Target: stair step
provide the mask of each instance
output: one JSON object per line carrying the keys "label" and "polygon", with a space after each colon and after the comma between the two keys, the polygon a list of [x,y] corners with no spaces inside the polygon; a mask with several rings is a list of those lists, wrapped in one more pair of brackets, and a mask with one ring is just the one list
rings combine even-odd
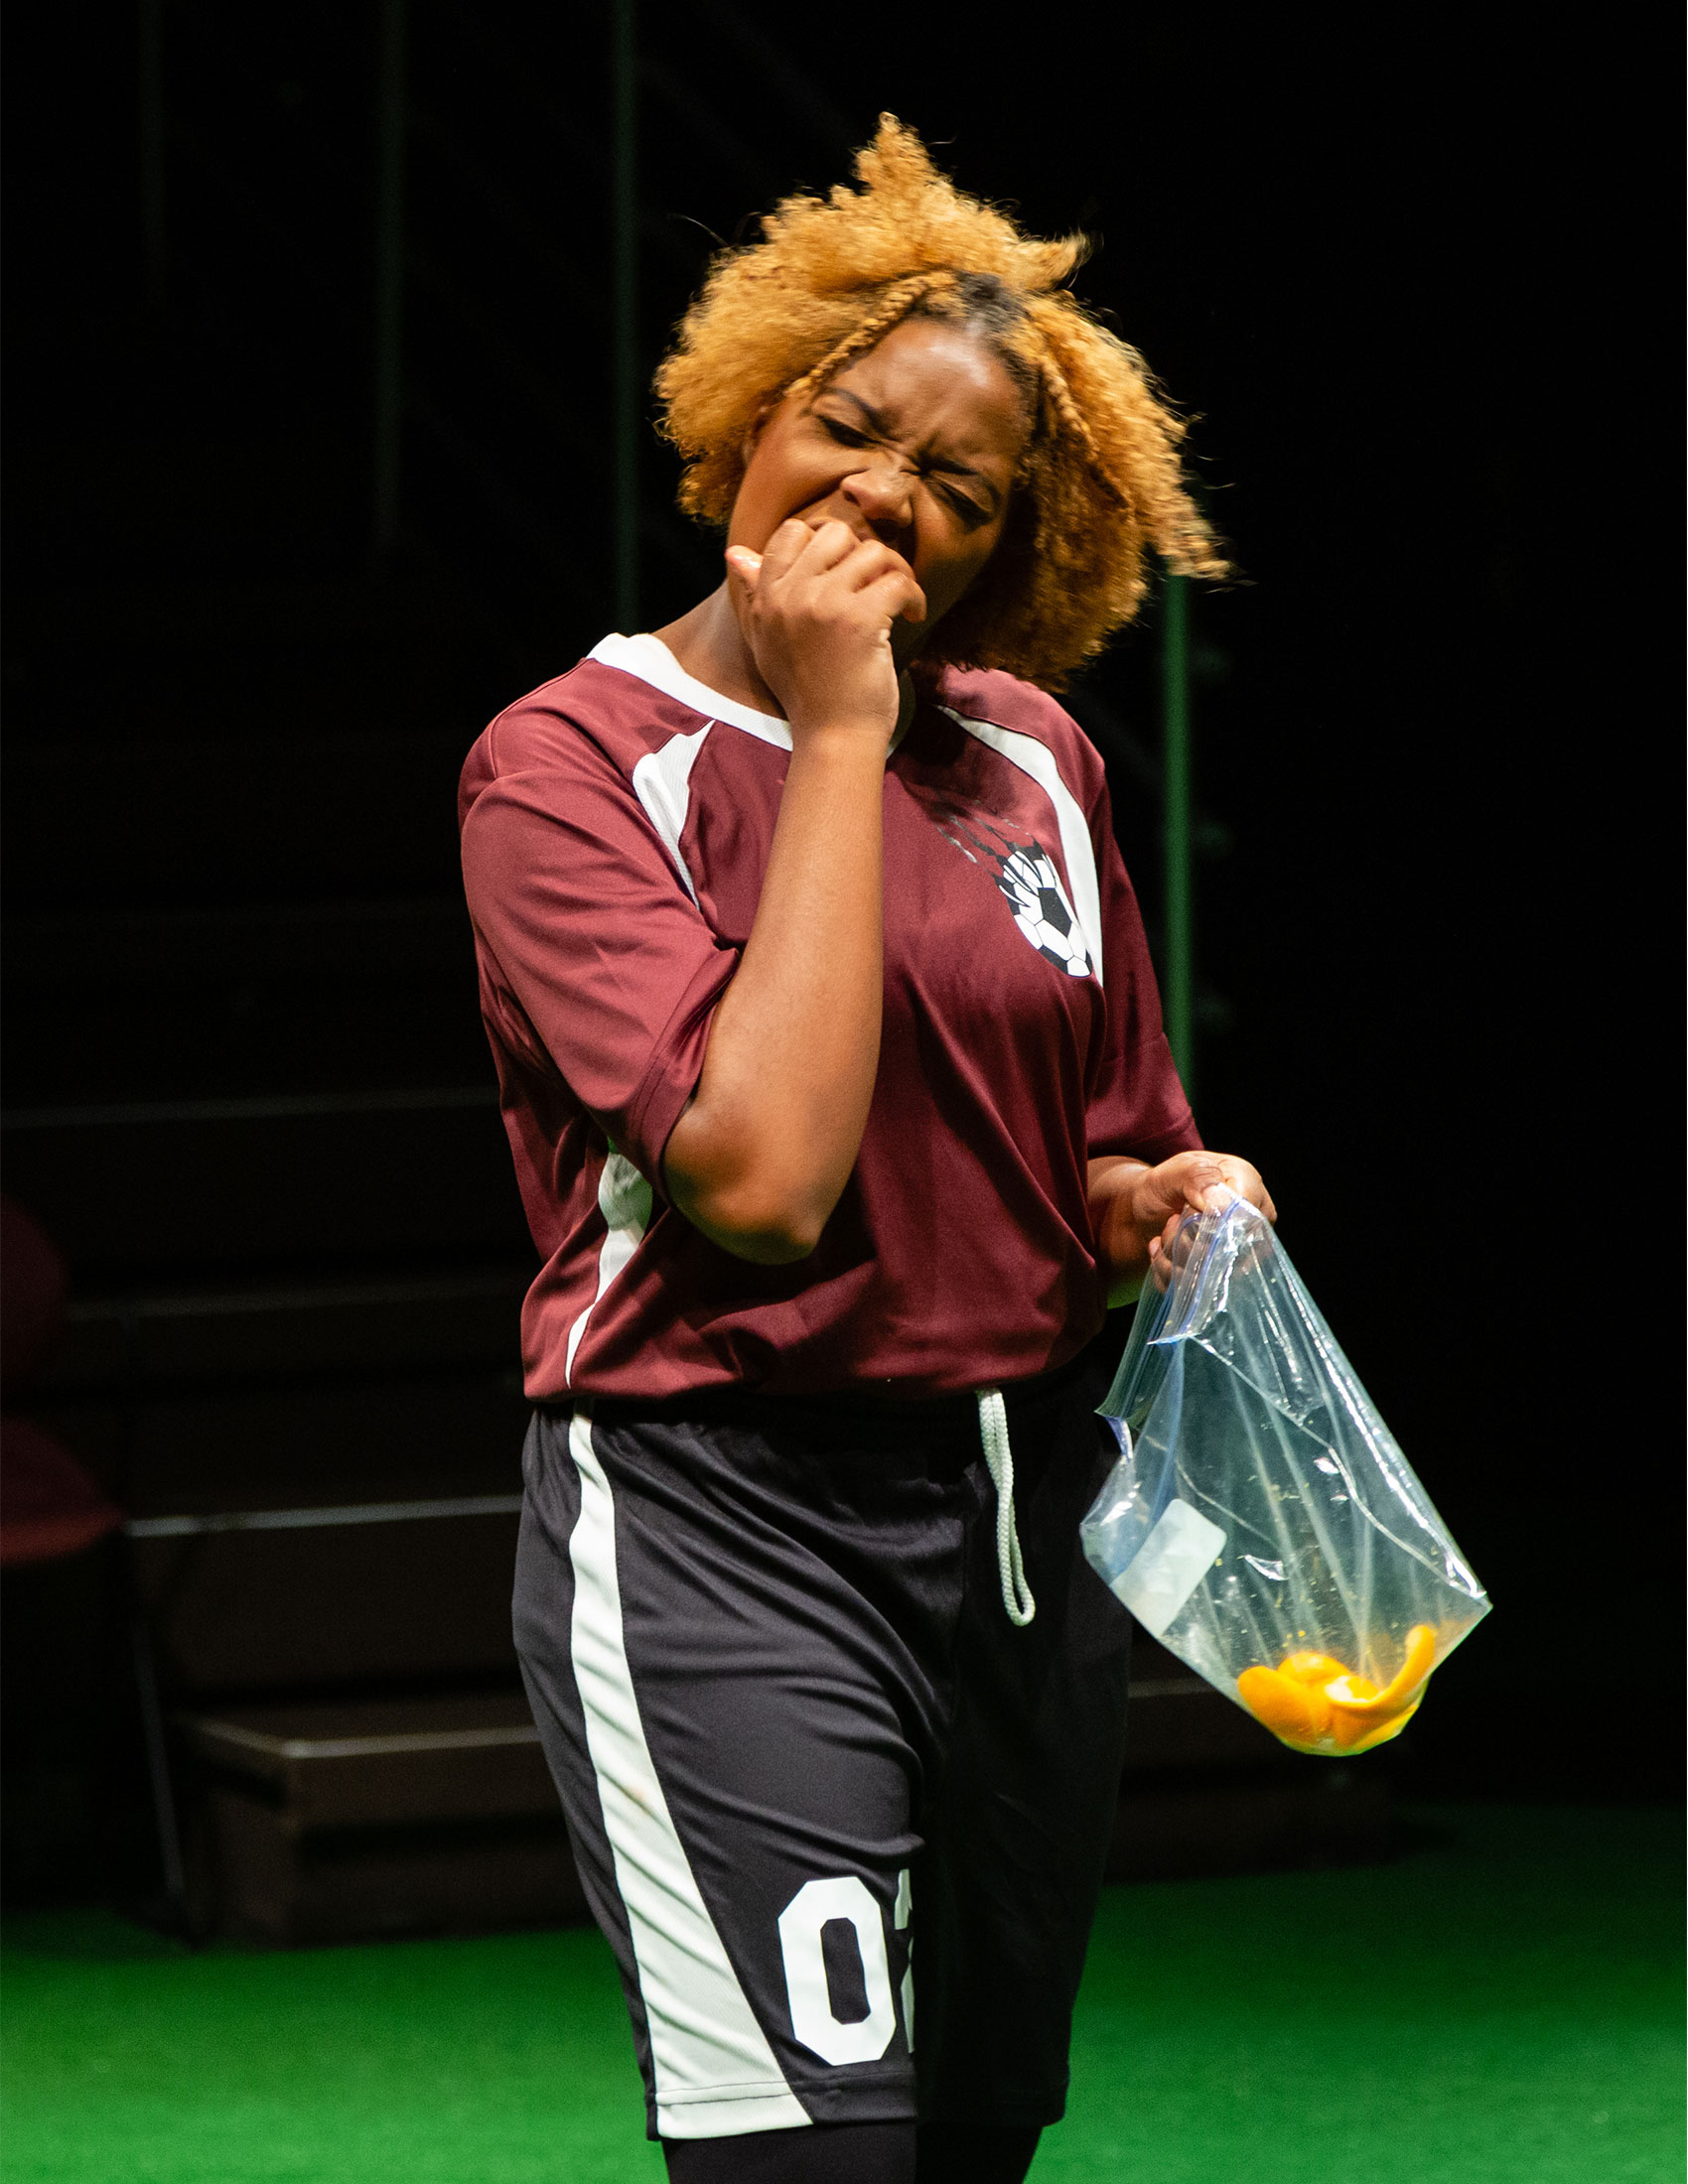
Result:
{"label": "stair step", "polygon": [[206,1291],[154,1290],[81,1297],[71,1303],[50,1372],[37,1393],[49,1399],[280,1378],[356,1373],[373,1378],[419,1367],[438,1372],[473,1366],[512,1367],[516,1363],[520,1303],[534,1272],[531,1257],[518,1263],[377,1278],[329,1280],[306,1284],[230,1283]]}
{"label": "stair step", "polygon": [[448,896],[370,902],[291,903],[122,911],[19,912],[5,921],[6,1096],[13,1107],[277,1093],[397,1088],[418,1083],[493,1081],[478,1007],[472,934],[460,891]]}
{"label": "stair step", "polygon": [[379,729],[365,735],[250,736],[234,741],[67,735],[50,744],[13,743],[6,764],[7,892],[13,906],[80,908],[95,904],[126,910],[167,905],[452,893],[460,884],[455,792],[464,759],[483,723],[471,720],[451,729],[400,730],[388,713]]}
{"label": "stair step", "polygon": [[226,754],[254,739],[308,737],[330,723],[349,738],[402,724],[457,733],[465,746],[516,688],[503,647],[461,597],[412,586],[273,581],[71,586],[19,594],[11,606],[6,666],[10,750],[73,738],[129,742],[204,734]]}
{"label": "stair step", "polygon": [[295,1529],[250,1529],[133,1540],[130,1548],[137,1588],[167,1688],[181,1697],[295,1695],[303,1688],[495,1677],[514,1688],[517,1672],[510,1626],[510,1596],[518,1518],[503,1511],[409,1521],[334,1524]]}
{"label": "stair step", "polygon": [[521,1492],[521,1452],[531,1408],[521,1391],[512,1318],[506,1364],[434,1372],[358,1373],[302,1382],[256,1380],[188,1390],[109,1391],[51,1397],[31,1405],[30,1416],[73,1451],[131,1517],[146,1520],[230,1512],[401,1504],[468,1497],[507,1497]]}
{"label": "stair step", "polygon": [[248,1941],[294,1945],[585,1922],[589,1915],[560,1809],[511,1817],[295,1832],[265,1786],[217,1771],[206,1788],[192,1842],[190,1894],[195,1928]]}
{"label": "stair step", "polygon": [[292,1703],[190,1712],[178,1717],[188,1749],[213,1766],[260,1781],[279,1796],[294,1830],[400,1825],[457,1820],[555,1815],[558,1803],[524,1695],[510,1692],[316,1704]]}
{"label": "stair step", "polygon": [[441,894],[315,902],[281,901],[105,910],[74,907],[9,916],[4,939],[8,999],[52,988],[131,981],[153,990],[239,977],[316,983],[325,979],[423,978],[474,965],[473,938],[460,887]]}
{"label": "stair step", "polygon": [[168,1279],[174,1268],[231,1272],[275,1265],[387,1264],[406,1255],[518,1257],[527,1233],[492,1088],[447,1086],[424,1090],[20,1110],[4,1119],[8,1192],[42,1221],[84,1286],[115,1288],[124,1276]]}

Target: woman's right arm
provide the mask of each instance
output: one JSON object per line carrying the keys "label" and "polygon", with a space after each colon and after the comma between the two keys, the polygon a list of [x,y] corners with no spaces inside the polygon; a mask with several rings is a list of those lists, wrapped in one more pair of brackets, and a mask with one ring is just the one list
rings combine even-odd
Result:
{"label": "woman's right arm", "polygon": [[872,1096],[879,1054],[882,990],[882,818],[885,757],[898,716],[900,688],[889,633],[897,616],[923,617],[923,598],[904,558],[835,521],[812,529],[793,518],[773,535],[763,557],[729,548],[729,564],[747,599],[742,620],[761,674],[785,709],[793,746],[756,917],[738,970],[718,1003],[696,1091],[669,1136],[662,1165],[671,1202],[702,1232],[734,1255],[759,1264],[794,1263],[812,1252],[854,1166]]}

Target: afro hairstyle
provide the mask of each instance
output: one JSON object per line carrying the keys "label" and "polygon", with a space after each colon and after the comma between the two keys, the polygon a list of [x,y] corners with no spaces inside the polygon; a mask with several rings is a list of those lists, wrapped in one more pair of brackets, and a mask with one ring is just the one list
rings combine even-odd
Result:
{"label": "afro hairstyle", "polygon": [[655,378],[663,432],[683,460],[680,506],[710,526],[726,527],[746,467],[746,452],[767,413],[787,395],[810,396],[903,320],[919,315],[973,332],[1001,357],[1025,396],[1031,433],[1003,537],[981,577],[927,637],[926,660],[1008,671],[1054,691],[1137,613],[1147,589],[1146,554],[1151,547],[1176,574],[1217,578],[1227,572],[1214,537],[1188,490],[1178,456],[1186,425],[1163,398],[1140,356],[1081,307],[1064,285],[1087,251],[1084,236],[1046,241],[1027,235],[1002,211],[965,195],[937,170],[916,135],[888,113],[854,163],[857,187],[786,198],[763,221],[762,240],[718,254]]}

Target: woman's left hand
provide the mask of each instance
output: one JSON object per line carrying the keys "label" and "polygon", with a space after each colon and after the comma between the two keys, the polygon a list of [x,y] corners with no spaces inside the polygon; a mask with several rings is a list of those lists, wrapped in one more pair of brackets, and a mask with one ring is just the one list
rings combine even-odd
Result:
{"label": "woman's left hand", "polygon": [[1256,1167],[1240,1157],[1202,1151],[1179,1154],[1155,1165],[1119,1158],[1092,1160],[1089,1165],[1089,1196],[1093,1230],[1108,1282],[1110,1303],[1130,1300],[1148,1272],[1161,1281],[1160,1259],[1171,1247],[1185,1214],[1220,1210],[1238,1196],[1257,1208],[1268,1222],[1276,1222],[1276,1207]]}

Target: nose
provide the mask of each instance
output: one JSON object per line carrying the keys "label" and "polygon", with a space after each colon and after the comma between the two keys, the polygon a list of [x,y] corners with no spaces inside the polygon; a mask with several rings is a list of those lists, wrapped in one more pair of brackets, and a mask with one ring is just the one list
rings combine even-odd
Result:
{"label": "nose", "polygon": [[859,510],[873,531],[885,543],[895,545],[899,537],[911,528],[913,521],[913,475],[898,458],[886,454],[875,459],[842,480],[840,490]]}

